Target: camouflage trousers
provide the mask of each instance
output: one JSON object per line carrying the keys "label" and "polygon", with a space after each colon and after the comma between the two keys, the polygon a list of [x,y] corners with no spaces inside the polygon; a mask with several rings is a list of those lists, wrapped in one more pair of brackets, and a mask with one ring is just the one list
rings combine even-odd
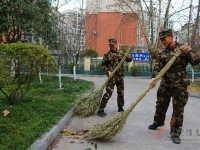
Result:
{"label": "camouflage trousers", "polygon": [[106,106],[108,102],[108,101],[112,95],[113,91],[114,91],[114,87],[116,84],[117,90],[117,103],[118,107],[123,107],[124,105],[124,81],[123,79],[119,80],[118,80],[115,78],[111,78],[108,83],[106,87],[106,91],[102,98],[102,102],[101,100],[99,111],[103,110]]}
{"label": "camouflage trousers", "polygon": [[154,117],[154,123],[158,124],[156,125],[161,125],[164,123],[166,115],[167,110],[170,103],[170,99],[172,98],[172,102],[173,108],[172,116],[170,122],[170,134],[180,136],[182,129],[183,120],[184,112],[184,108],[188,100],[188,96],[187,87],[170,87],[162,85],[161,84],[157,92],[157,96],[156,109]]}

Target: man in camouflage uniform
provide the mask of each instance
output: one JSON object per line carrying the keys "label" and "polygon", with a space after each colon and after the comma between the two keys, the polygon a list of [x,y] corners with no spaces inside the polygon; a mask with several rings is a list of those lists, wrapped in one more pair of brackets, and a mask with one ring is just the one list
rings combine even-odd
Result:
{"label": "man in camouflage uniform", "polygon": [[158,55],[150,83],[154,88],[153,81],[156,76],[161,70],[175,54],[175,48],[179,46],[183,53],[178,57],[169,69],[164,75],[161,80],[161,82],[157,92],[157,96],[156,109],[154,117],[154,123],[148,127],[150,130],[154,130],[164,125],[166,113],[171,99],[172,97],[173,111],[170,124],[170,129],[171,139],[174,143],[178,144],[182,141],[179,137],[181,133],[182,129],[184,110],[184,108],[188,100],[188,96],[187,87],[190,83],[186,70],[186,66],[190,63],[192,65],[197,65],[200,63],[200,59],[198,55],[186,45],[181,45],[173,40],[173,36],[172,29],[167,29],[159,32],[159,36],[160,40],[165,47]]}
{"label": "man in camouflage uniform", "polygon": [[[115,84],[117,88],[117,95],[118,112],[125,111],[123,110],[124,102],[124,69],[122,64],[121,67],[117,70],[113,76],[109,81],[106,87],[106,93],[103,95],[102,100],[100,104],[100,107],[97,114],[102,117],[107,115],[104,111],[104,109],[106,106],[113,92]],[[109,44],[110,50],[105,54],[104,55],[102,62],[102,68],[107,74],[109,77],[112,72],[117,66],[125,55],[121,50],[117,50],[117,42],[116,38],[110,38],[109,40]],[[126,57],[125,61],[130,62],[132,61],[130,54],[127,54]]]}

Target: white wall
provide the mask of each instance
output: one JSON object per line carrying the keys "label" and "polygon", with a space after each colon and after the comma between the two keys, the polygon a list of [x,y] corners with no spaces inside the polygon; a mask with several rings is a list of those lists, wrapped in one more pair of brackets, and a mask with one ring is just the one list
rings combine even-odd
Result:
{"label": "white wall", "polygon": [[86,9],[87,13],[94,14],[92,13],[105,12],[132,12],[133,9],[135,12],[137,10],[137,6],[133,2],[129,2],[129,6],[131,6],[132,10],[130,8],[126,6],[126,4],[118,2],[116,4],[115,0],[86,0]]}

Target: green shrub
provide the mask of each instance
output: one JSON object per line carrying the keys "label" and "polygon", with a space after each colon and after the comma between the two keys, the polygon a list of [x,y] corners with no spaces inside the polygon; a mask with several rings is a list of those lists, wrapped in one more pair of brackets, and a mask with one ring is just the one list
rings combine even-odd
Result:
{"label": "green shrub", "polygon": [[90,70],[95,70],[95,66],[94,65],[90,65]]}
{"label": "green shrub", "polygon": [[76,67],[76,69],[84,70],[84,66],[81,64],[77,64]]}
{"label": "green shrub", "polygon": [[96,65],[96,69],[99,70],[103,70],[101,64],[102,63],[100,63]]}
{"label": "green shrub", "polygon": [[194,71],[199,72],[200,72],[200,64],[196,65],[198,66],[193,66]]}
{"label": "green shrub", "polygon": [[90,49],[89,49],[85,50],[85,52],[83,54],[84,57],[89,57],[94,58],[98,57],[98,53],[94,50]]}
{"label": "green shrub", "polygon": [[56,69],[55,62],[52,56],[48,53],[47,49],[44,48],[38,45],[28,44],[17,42],[19,43],[4,44],[0,44],[0,83],[1,83],[0,87],[0,91],[6,96],[10,103],[14,103],[22,101],[24,101],[24,97],[26,93],[30,90],[30,85],[33,81],[34,77],[38,75],[40,71],[45,69],[54,70]]}
{"label": "green shrub", "polygon": [[72,70],[73,70],[73,65],[74,67],[73,63],[69,63],[67,66],[67,69]]}
{"label": "green shrub", "polygon": [[133,73],[141,71],[140,70],[138,66],[133,66],[129,68],[131,69],[129,70]]}

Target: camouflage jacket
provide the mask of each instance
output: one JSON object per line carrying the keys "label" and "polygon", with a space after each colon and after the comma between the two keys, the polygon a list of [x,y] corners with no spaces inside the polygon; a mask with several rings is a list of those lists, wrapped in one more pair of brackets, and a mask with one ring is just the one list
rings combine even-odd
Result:
{"label": "camouflage jacket", "polygon": [[[107,74],[108,76],[108,72],[111,71],[111,72],[115,69],[122,59],[125,54],[125,53],[120,50],[114,51],[115,50],[110,50],[105,54],[104,55],[102,62],[102,68]],[[113,76],[114,77],[118,79],[119,80],[123,79],[124,77],[124,65],[120,65],[122,66],[117,70]],[[125,61],[130,62],[133,60],[131,59],[126,58]]]}
{"label": "camouflage jacket", "polygon": [[[161,84],[165,85],[166,86],[175,87],[186,86],[190,84],[190,81],[188,75],[186,71],[186,67],[188,64],[189,63],[192,65],[198,65],[200,62],[200,58],[193,50],[189,50],[186,54],[182,53],[175,61],[169,69],[164,75],[161,80]],[[159,51],[158,55],[157,59],[155,63],[154,70],[152,74],[152,78],[155,78],[156,76],[161,70],[169,61],[174,55],[175,53],[175,48],[171,49],[167,48],[165,48],[160,52]],[[180,46],[179,42],[175,44],[178,46]]]}

